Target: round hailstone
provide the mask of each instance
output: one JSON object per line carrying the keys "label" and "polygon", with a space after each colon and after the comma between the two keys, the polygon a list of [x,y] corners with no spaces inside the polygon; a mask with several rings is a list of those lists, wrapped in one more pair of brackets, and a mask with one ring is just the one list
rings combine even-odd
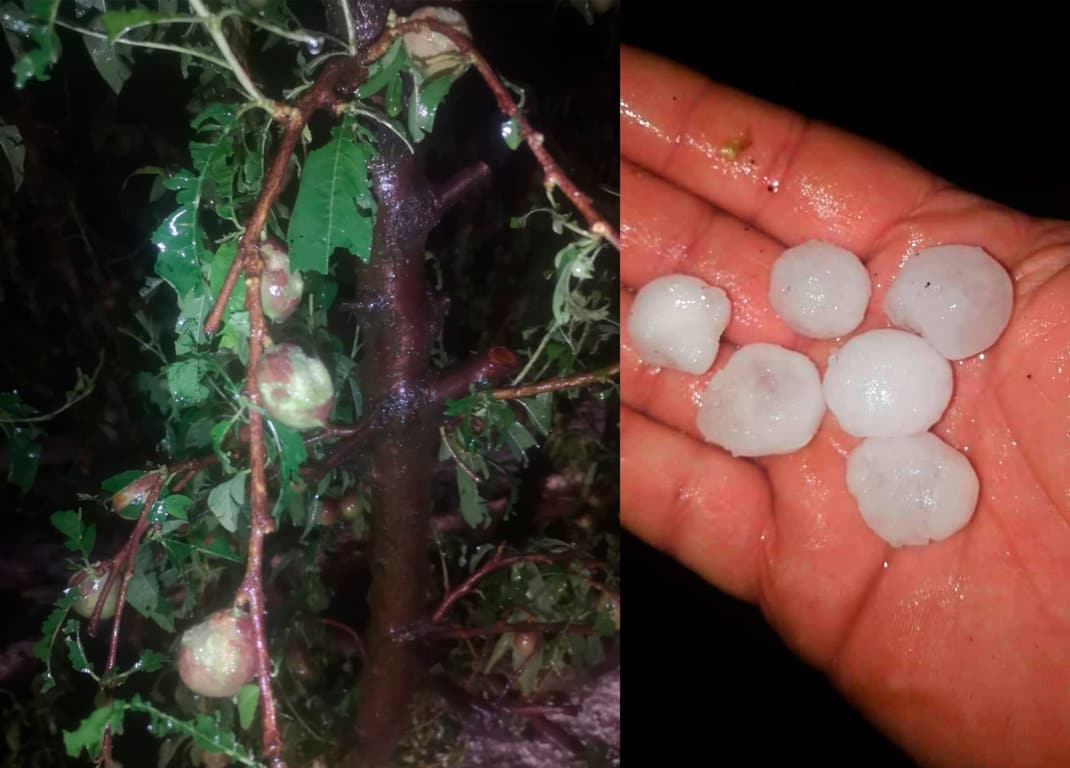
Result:
{"label": "round hailstone", "polygon": [[856,499],[863,519],[872,530],[892,546],[919,545],[947,538],[966,526],[975,511],[979,486],[977,475],[968,460],[960,453],[929,432],[901,437],[868,439],[852,451],[848,459],[846,480],[849,490]]}
{"label": "round hailstone", "polygon": [[816,433],[825,409],[819,374],[813,362],[804,355],[776,345],[758,343],[742,347],[731,357],[726,366],[714,375],[707,388],[697,418],[698,429],[707,440],[724,448],[736,456],[760,456],[790,453],[805,446]]}
{"label": "round hailstone", "polygon": [[852,339],[830,357],[823,384],[826,402],[844,430],[857,437],[889,437],[915,434],[929,429],[942,415],[950,400],[953,382],[950,363],[922,338],[903,331],[886,329],[866,332]]}
{"label": "round hailstone", "polygon": [[704,373],[712,366],[717,354],[721,335],[728,323],[730,315],[730,303],[724,291],[697,278],[684,275],[671,275],[656,278],[639,290],[629,313],[628,330],[639,358],[649,365],[668,367],[694,374]]}
{"label": "round hailstone", "polygon": [[787,250],[777,259],[772,268],[770,284],[770,302],[778,314],[796,332],[812,338],[834,338],[848,334],[861,323],[870,297],[871,285],[868,273],[858,258],[852,252],[823,241],[811,240]]}
{"label": "round hailstone", "polygon": [[1005,269],[982,248],[962,245],[949,245],[925,249],[906,262],[885,297],[884,310],[894,325],[917,332],[949,360],[964,359],[982,352],[995,343],[1009,322],[1013,303],[1013,285]]}

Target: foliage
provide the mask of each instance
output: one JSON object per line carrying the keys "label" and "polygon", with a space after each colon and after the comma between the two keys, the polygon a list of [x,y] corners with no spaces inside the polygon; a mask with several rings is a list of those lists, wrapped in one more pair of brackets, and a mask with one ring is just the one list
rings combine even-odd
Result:
{"label": "foliage", "polygon": [[[192,86],[187,163],[158,172],[163,199],[171,206],[150,235],[156,259],[128,333],[140,348],[142,368],[129,382],[162,424],[156,459],[170,468],[133,561],[126,593],[127,622],[136,622],[136,658],[106,672],[84,624],[71,617],[72,590],[58,597],[33,650],[45,666],[34,700],[69,692],[88,677],[101,691],[93,710],[62,734],[66,755],[98,758],[105,729],[120,738],[136,718],[159,742],[159,765],[190,758],[194,749],[225,753],[234,764],[257,766],[259,689],[250,684],[230,700],[206,704],[178,685],[171,660],[180,631],[230,600],[244,568],[251,523],[249,458],[243,444],[252,406],[244,391],[251,328],[241,279],[225,305],[220,332],[209,338],[203,326],[237,254],[237,245],[280,141],[271,101],[252,93],[231,68],[211,31],[218,22],[235,42],[248,32],[242,56],[254,60],[265,51],[287,62],[270,92],[296,96],[305,90],[340,44],[306,28],[282,0],[227,4],[209,20],[171,0],[120,9],[98,0],[28,0],[3,6],[16,88],[52,77],[65,46],[79,42],[112,92],[122,92],[147,56],[175,55]],[[293,178],[268,215],[267,231],[290,246],[291,267],[307,276],[302,308],[269,330],[274,339],[299,345],[327,365],[336,390],[333,424],[355,424],[366,410],[357,373],[362,347],[337,298],[356,292],[348,278],[357,260],[368,262],[376,207],[366,167],[378,154],[374,131],[385,126],[414,147],[433,138],[438,116],[462,70],[424,79],[397,42],[371,68],[368,77],[329,132],[306,130],[286,172]],[[313,649],[318,685],[285,668],[276,679],[286,745],[303,765],[335,742],[351,721],[359,690],[357,653],[339,650],[330,629],[313,621],[333,604],[323,565],[329,555],[367,535],[367,483],[347,468],[315,475],[335,441],[300,434],[265,415],[268,477],[279,545],[266,573],[274,630],[270,645],[275,664],[286,648]],[[488,688],[535,694],[547,676],[597,665],[612,628],[594,606],[603,590],[617,588],[613,534],[574,546],[534,530],[521,551],[552,554],[560,563],[528,562],[491,574],[452,616],[471,628],[516,621],[558,624],[534,662],[508,658],[509,633],[446,646],[452,672],[482,676]],[[589,447],[571,457],[554,442],[562,416],[591,395],[575,391],[500,401],[481,386],[445,405],[440,462],[454,477],[456,502],[467,529],[440,541],[443,595],[490,556],[493,545],[472,546],[468,538],[516,511],[533,453],[541,449],[556,463],[583,462],[582,473],[606,472]],[[611,316],[615,274],[607,249],[552,200],[515,221],[515,226],[548,226],[558,239],[554,256],[539,252],[551,298],[538,324],[515,335],[526,359],[513,385],[577,372],[613,357],[617,327]],[[112,496],[147,471],[132,461],[127,471],[106,479],[75,508],[53,512],[51,522],[78,568],[90,563],[104,521],[131,526],[143,511],[140,503],[112,510]],[[64,404],[44,414],[13,393],[0,393],[0,423],[11,458],[8,478],[25,492],[32,487],[43,434],[39,424],[79,403],[93,389],[99,370],[90,377],[79,371]],[[308,512],[315,500],[352,493],[360,493],[364,506],[357,520],[320,527]],[[17,189],[23,173],[20,135],[0,125],[0,139]],[[511,150],[521,146],[515,119],[501,137]],[[443,350],[437,361],[451,366],[468,353]],[[591,636],[569,631],[579,624],[594,626]]]}

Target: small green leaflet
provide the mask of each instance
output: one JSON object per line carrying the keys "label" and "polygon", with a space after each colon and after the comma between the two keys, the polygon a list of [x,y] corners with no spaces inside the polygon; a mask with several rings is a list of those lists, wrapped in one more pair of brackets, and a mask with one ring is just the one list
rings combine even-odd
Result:
{"label": "small green leaflet", "polygon": [[[127,602],[145,617],[153,620],[162,628],[169,632],[175,632],[172,606],[160,593],[160,587],[155,575],[139,568],[130,581],[127,588]],[[143,551],[148,552],[147,546]]]}
{"label": "small green leaflet", "polygon": [[409,106],[408,125],[410,134],[415,142],[421,141],[425,135],[431,132],[437,111],[451,86],[459,76],[458,71],[447,74],[443,74],[426,81],[418,82],[419,78],[414,79],[414,94],[410,99]]}
{"label": "small green leaflet", "polygon": [[[4,28],[9,32],[8,39],[11,43],[16,59],[12,67],[17,89],[22,89],[30,78],[45,81],[50,79],[48,69],[58,61],[61,51],[60,41],[54,30],[54,20],[60,0],[27,0],[25,14],[13,5],[5,6],[2,18]],[[15,35],[28,38],[33,47],[25,50]]]}
{"label": "small green leaflet", "polygon": [[175,354],[179,356],[185,355],[195,352],[198,346],[204,342],[203,323],[211,308],[212,303],[210,298],[201,290],[193,289],[179,299],[179,316],[176,322]]}
{"label": "small green leaflet", "polygon": [[113,703],[95,710],[79,724],[76,730],[63,732],[64,742],[68,757],[77,757],[84,749],[91,759],[96,759],[100,752],[104,731],[110,725],[112,733],[117,735],[122,733],[123,723],[123,717],[125,710],[121,701],[114,701]]}
{"label": "small green leaflet", "polygon": [[398,77],[400,72],[407,62],[407,58],[401,39],[396,39],[387,53],[373,63],[369,70],[368,78],[358,90],[358,98],[367,99],[385,87]]}
{"label": "small green leaflet", "polygon": [[[111,40],[104,40],[99,37],[85,35],[83,39],[88,53],[98,72],[114,93],[118,94],[131,74],[131,69],[122,52],[112,44]],[[88,26],[95,31],[100,31],[104,29],[101,18],[97,18]]]}
{"label": "small green leaflet", "polygon": [[243,730],[247,730],[252,723],[256,712],[259,698],[259,687],[255,684],[247,684],[240,689],[237,695],[237,703],[240,725]]}
{"label": "small green leaflet", "polygon": [[110,43],[127,29],[133,25],[145,22],[151,22],[159,18],[159,15],[145,8],[134,8],[130,10],[110,11],[101,18],[102,28],[107,33]]}
{"label": "small green leaflet", "polygon": [[41,452],[41,447],[36,438],[42,434],[41,430],[32,426],[16,426],[10,430],[8,438],[9,467],[8,472],[8,480],[17,486],[25,493],[29,491],[35,480],[39,464]]}
{"label": "small green leaflet", "polygon": [[209,389],[201,381],[205,373],[203,362],[199,359],[195,358],[177,362],[167,367],[167,381],[172,398],[180,408],[204,402],[210,394]]}
{"label": "small green leaflet", "polygon": [[61,510],[54,513],[50,516],[50,523],[66,537],[65,548],[69,551],[82,553],[87,558],[95,538],[95,526],[91,525],[86,527],[81,519],[80,514],[70,510]]}
{"label": "small green leaflet", "polygon": [[46,668],[43,674],[44,681],[40,692],[44,693],[56,685],[51,673],[51,658],[52,648],[60,627],[70,608],[78,598],[78,591],[68,588],[64,593],[55,603],[53,609],[46,618],[41,627],[41,638],[33,645],[33,654],[44,663]]}
{"label": "small green leaflet", "polygon": [[[219,294],[226,276],[236,255],[237,249],[237,240],[230,240],[220,245],[211,261],[209,269],[209,283],[211,291],[212,303]],[[225,308],[223,317],[225,319],[233,312],[242,310],[245,304],[246,292],[246,286],[244,280],[239,279],[236,283]]]}
{"label": "small green leaflet", "polygon": [[367,148],[353,139],[352,128],[348,120],[333,130],[331,140],[324,146],[310,153],[306,160],[288,233],[292,270],[328,274],[329,259],[337,247],[346,250],[367,262],[370,255],[373,201],[369,188],[366,165]]}
{"label": "small green leaflet", "polygon": [[516,114],[508,120],[502,124],[501,131],[501,135],[508,148],[515,151],[523,141],[523,137]]}
{"label": "small green leaflet", "polygon": [[459,465],[456,469],[457,484],[460,498],[461,514],[466,523],[474,529],[481,524],[489,524],[490,520],[485,503],[479,495],[477,485]]}
{"label": "small green leaflet", "polygon": [[245,501],[245,488],[246,478],[250,471],[247,469],[240,472],[232,478],[215,487],[210,493],[208,499],[208,506],[225,530],[232,533],[237,530],[239,512]]}

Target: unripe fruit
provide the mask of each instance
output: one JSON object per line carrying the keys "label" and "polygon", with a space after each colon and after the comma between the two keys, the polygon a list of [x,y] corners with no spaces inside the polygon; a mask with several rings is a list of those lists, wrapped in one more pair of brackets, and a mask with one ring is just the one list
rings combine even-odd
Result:
{"label": "unripe fruit", "polygon": [[[424,77],[429,78],[440,72],[454,68],[458,62],[458,48],[450,39],[438,33],[427,30],[416,32],[409,32],[403,35],[403,43],[410,61],[421,70]],[[468,38],[472,36],[464,17],[455,9],[444,7],[424,7],[417,10],[408,17],[412,20],[425,19],[440,22],[450,26]]]}
{"label": "unripe fruit", "polygon": [[[72,607],[75,613],[85,618],[90,618],[100,598],[108,576],[107,569],[94,567],[80,571],[71,579],[71,585],[78,590],[78,597]],[[100,613],[100,620],[110,620],[116,614],[121,576],[116,575]]]}
{"label": "unripe fruit", "polygon": [[312,513],[314,522],[319,525],[326,526],[332,526],[340,520],[339,505],[339,500],[335,498],[326,497],[324,498],[315,498],[312,502]]}
{"label": "unripe fruit", "polygon": [[203,696],[226,698],[234,695],[256,675],[256,651],[253,622],[248,616],[224,609],[213,613],[203,622],[187,630],[182,636],[177,664],[181,679],[190,690]]}
{"label": "unripe fruit", "polygon": [[257,365],[255,372],[255,379],[265,407],[272,417],[283,424],[298,430],[306,430],[325,426],[334,402],[333,384],[329,373],[322,363],[315,358],[307,356],[298,346],[291,344],[279,344],[264,353]]}
{"label": "unripe fruit", "polygon": [[620,597],[618,593],[603,592],[597,603],[597,608],[600,612],[608,610],[617,630],[620,631]]}
{"label": "unripe fruit", "polygon": [[359,517],[361,508],[359,495],[356,492],[348,494],[341,499],[340,504],[340,509],[341,515],[345,520],[353,521]]}
{"label": "unripe fruit", "polygon": [[261,299],[265,316],[275,322],[282,322],[289,318],[300,306],[303,290],[303,279],[300,272],[290,272],[288,251],[277,241],[270,239],[261,244],[261,253],[264,263],[264,269],[261,280]]}
{"label": "unripe fruit", "polygon": [[512,634],[512,646],[514,657],[514,661],[518,663],[526,660],[538,649],[540,638],[538,633],[522,632]]}

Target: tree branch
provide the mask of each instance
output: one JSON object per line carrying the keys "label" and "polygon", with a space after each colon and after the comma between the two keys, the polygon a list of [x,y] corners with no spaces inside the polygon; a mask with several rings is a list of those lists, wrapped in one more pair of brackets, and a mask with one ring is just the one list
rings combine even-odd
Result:
{"label": "tree branch", "polygon": [[547,392],[557,391],[585,386],[590,384],[610,382],[614,376],[619,374],[620,364],[617,363],[592,372],[566,377],[555,378],[520,386],[492,390],[490,394],[493,399],[500,400],[509,400],[532,396]]}
{"label": "tree branch", "polygon": [[592,234],[606,238],[619,252],[621,246],[619,233],[594,207],[591,199],[576,186],[545,148],[543,135],[535,130],[517,106],[506,88],[485,58],[475,48],[469,38],[448,24],[428,19],[406,21],[386,30],[368,49],[366,59],[369,63],[385,54],[395,39],[404,33],[429,30],[443,35],[456,45],[460,55],[467,55],[494,95],[500,111],[516,121],[525,142],[543,170],[545,184],[549,190],[556,186],[560,188],[586,220]]}

